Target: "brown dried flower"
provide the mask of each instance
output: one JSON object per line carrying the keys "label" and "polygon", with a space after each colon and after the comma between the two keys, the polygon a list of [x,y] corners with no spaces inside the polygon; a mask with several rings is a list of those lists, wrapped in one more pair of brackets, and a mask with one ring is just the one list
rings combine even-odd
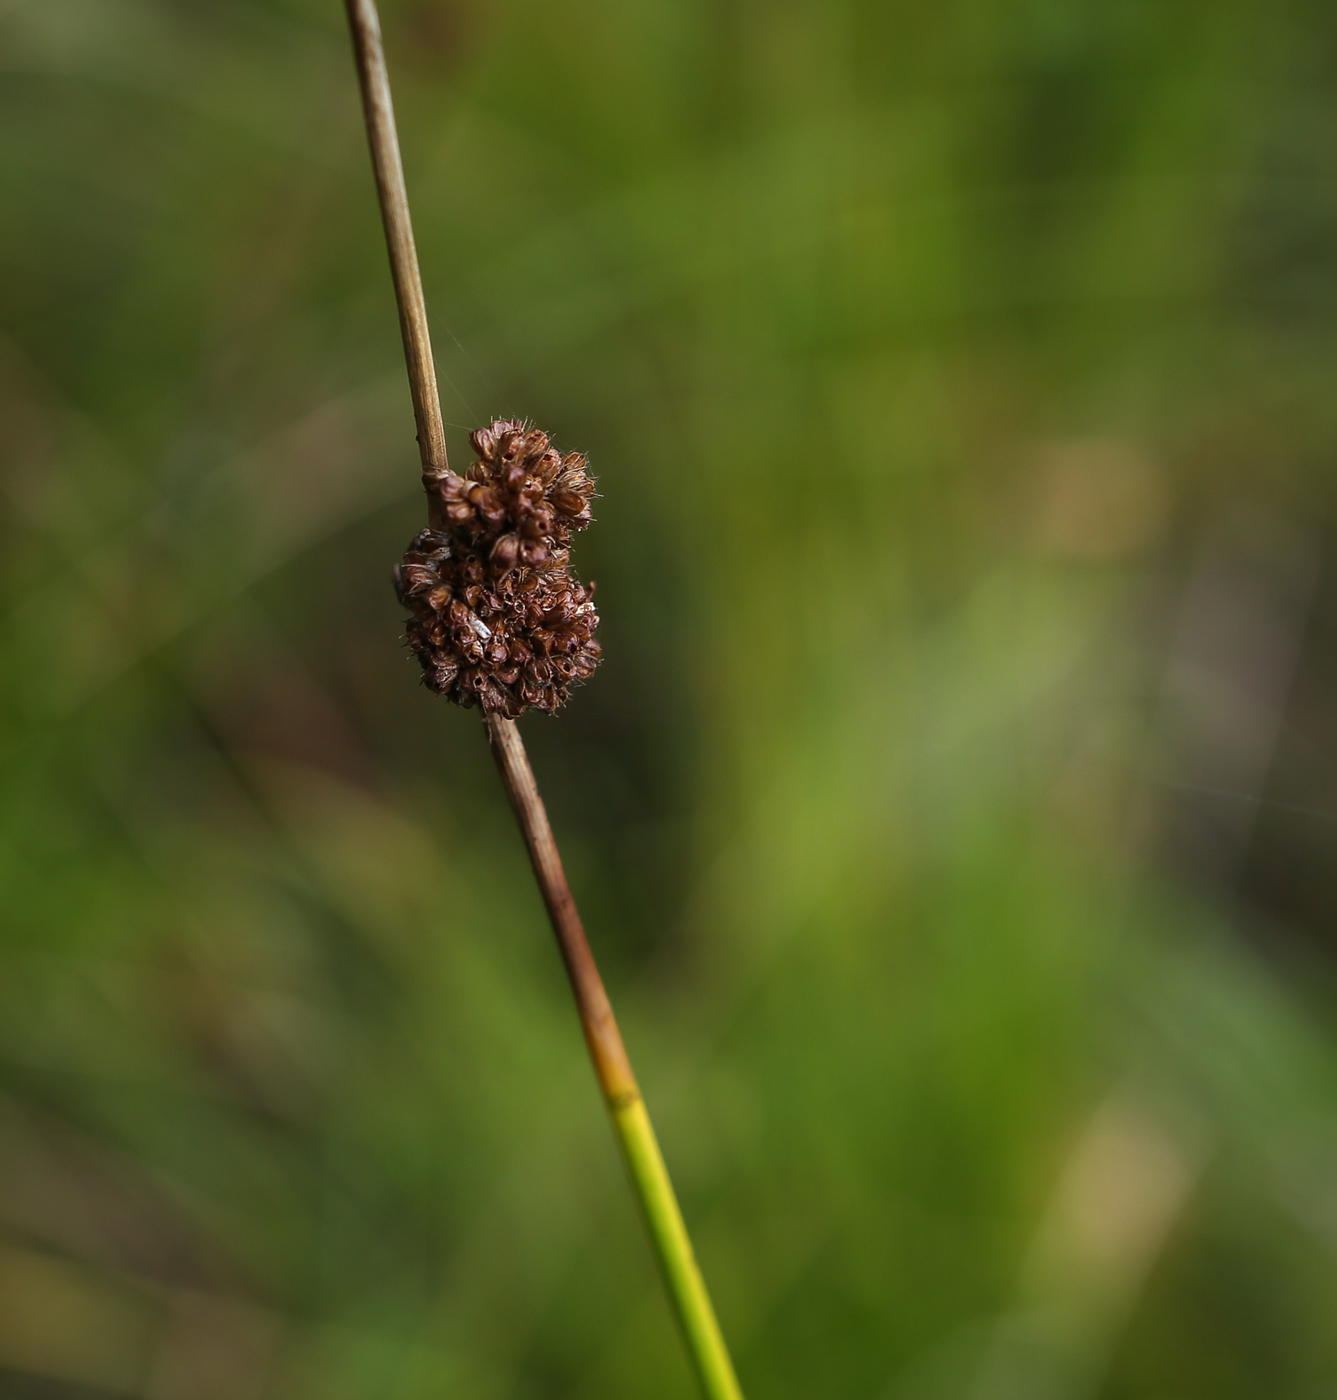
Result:
{"label": "brown dried flower", "polygon": [[432,507],[432,526],[416,535],[395,574],[396,595],[411,614],[406,637],[422,666],[427,687],[465,706],[476,706],[514,718],[530,707],[552,712],[567,700],[571,685],[591,675],[600,657],[592,585],[581,585],[568,570],[571,536],[589,524],[594,486],[582,454],[559,455],[545,434],[516,420],[499,420],[470,436],[479,457],[463,476],[450,472],[425,478]]}

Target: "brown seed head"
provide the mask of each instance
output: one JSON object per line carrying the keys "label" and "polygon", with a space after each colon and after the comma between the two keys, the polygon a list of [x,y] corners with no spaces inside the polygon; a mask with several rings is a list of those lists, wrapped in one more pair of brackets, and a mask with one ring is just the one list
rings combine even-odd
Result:
{"label": "brown seed head", "polygon": [[479,457],[462,476],[451,472],[426,478],[437,525],[416,535],[395,574],[396,595],[411,614],[406,634],[430,688],[465,706],[478,706],[514,718],[530,706],[551,712],[567,700],[571,686],[591,675],[600,658],[592,585],[582,585],[567,571],[571,537],[590,523],[594,485],[582,454],[558,454],[545,434],[516,420],[498,420],[470,436]]}

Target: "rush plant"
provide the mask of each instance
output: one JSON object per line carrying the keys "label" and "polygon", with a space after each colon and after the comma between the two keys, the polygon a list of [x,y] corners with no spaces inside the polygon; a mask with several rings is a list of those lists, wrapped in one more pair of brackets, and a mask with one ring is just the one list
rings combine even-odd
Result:
{"label": "rush plant", "polygon": [[573,683],[589,677],[599,659],[592,589],[575,580],[568,567],[571,536],[589,523],[592,486],[582,455],[556,453],[546,435],[512,419],[495,422],[471,435],[479,459],[459,475],[449,465],[428,325],[375,0],[346,0],[376,181],[394,281],[428,503],[428,526],[414,539],[395,577],[399,597],[412,614],[407,633],[430,688],[463,705],[481,707],[493,754],[520,827],[572,989],[593,1066],[694,1369],[707,1400],[741,1400],[741,1392],[661,1152],[563,869],[562,861],[515,720],[527,708],[555,711]]}

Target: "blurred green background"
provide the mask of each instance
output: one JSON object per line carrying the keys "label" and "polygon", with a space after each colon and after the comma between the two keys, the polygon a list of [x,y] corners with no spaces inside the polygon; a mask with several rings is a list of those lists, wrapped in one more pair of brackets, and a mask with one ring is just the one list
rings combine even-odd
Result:
{"label": "blurred green background", "polygon": [[[576,564],[599,584],[606,664],[559,718],[522,724],[750,1400],[1184,1400],[1337,1395],[1337,581],[1328,562],[1337,478],[1337,19],[1318,0],[559,0],[384,0],[384,23],[456,465],[488,417],[523,414],[591,457],[603,495]],[[558,962],[477,722],[419,687],[387,573],[422,518],[412,418],[339,0],[0,0],[0,826],[0,1395],[28,1400],[518,1400],[688,1397],[693,1391],[601,1111]]]}

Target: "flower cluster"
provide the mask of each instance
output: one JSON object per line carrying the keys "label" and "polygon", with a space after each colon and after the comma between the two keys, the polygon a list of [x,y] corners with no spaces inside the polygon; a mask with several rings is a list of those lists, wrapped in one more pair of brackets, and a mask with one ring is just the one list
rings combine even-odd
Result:
{"label": "flower cluster", "polygon": [[571,535],[590,524],[593,486],[582,454],[559,455],[545,434],[514,420],[499,420],[471,435],[478,458],[463,476],[450,472],[427,478],[434,525],[415,537],[395,575],[396,594],[412,615],[406,631],[429,688],[465,706],[477,706],[515,718],[529,706],[551,712],[567,700],[570,686],[592,674],[600,655],[592,585],[581,585],[568,572]]}

